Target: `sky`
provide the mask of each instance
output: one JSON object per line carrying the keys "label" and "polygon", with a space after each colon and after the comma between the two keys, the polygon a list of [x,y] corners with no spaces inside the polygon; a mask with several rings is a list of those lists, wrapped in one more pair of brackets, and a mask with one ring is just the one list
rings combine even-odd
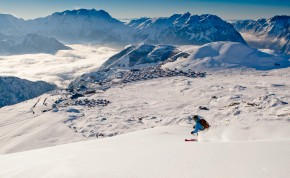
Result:
{"label": "sky", "polygon": [[110,13],[114,18],[135,18],[147,16],[148,17],[162,17],[169,16],[176,13],[180,13],[189,12],[193,14],[212,14],[217,15],[226,20],[245,19],[251,19],[268,18],[277,15],[290,15],[290,0],[0,0],[0,13],[11,14],[18,17],[26,19],[30,19],[47,16],[53,13],[68,10],[84,8],[91,9],[93,8],[98,10],[102,9]]}

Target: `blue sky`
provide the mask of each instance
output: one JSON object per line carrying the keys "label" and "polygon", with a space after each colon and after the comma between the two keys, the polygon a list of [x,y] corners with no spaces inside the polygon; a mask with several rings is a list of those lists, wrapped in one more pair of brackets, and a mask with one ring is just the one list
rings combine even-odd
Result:
{"label": "blue sky", "polygon": [[189,12],[193,14],[201,14],[208,13],[217,15],[225,19],[256,19],[264,17],[268,18],[277,15],[290,15],[290,0],[0,0],[0,13],[6,13],[14,15],[21,18],[28,19],[50,15],[51,13],[70,9],[89,8],[102,9],[110,13],[115,18],[133,18],[146,16],[151,17],[169,16],[175,13],[180,13]]}

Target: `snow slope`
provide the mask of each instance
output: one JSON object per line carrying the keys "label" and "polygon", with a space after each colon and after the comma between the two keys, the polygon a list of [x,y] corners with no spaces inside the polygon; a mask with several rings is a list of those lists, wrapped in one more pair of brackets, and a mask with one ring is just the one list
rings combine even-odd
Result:
{"label": "snow slope", "polygon": [[259,70],[267,70],[271,69],[282,68],[290,66],[290,62],[287,58],[276,56],[262,52],[256,49],[250,47],[246,45],[240,43],[230,42],[213,42],[202,46],[193,48],[186,46],[184,52],[189,51],[190,56],[184,58],[180,58],[175,61],[163,65],[164,69],[174,70],[175,69],[185,70],[185,71],[189,69],[194,70],[223,70],[229,68],[240,68],[242,67],[247,68],[251,68]]}
{"label": "snow slope", "polygon": [[99,70],[111,68],[118,68],[123,69],[138,68],[146,66],[152,66],[157,65],[157,64],[175,56],[177,57],[176,55],[182,52],[183,51],[178,50],[177,47],[169,45],[154,45],[143,43],[140,44],[127,46],[126,48],[115,55],[111,57],[104,63],[101,65]]}
{"label": "snow slope", "polygon": [[241,20],[232,22],[232,23],[236,29],[240,32],[247,42],[250,45],[256,48],[268,48],[273,49],[279,52],[281,52],[289,54],[290,46],[290,16],[284,15],[280,15],[282,16],[275,16],[269,19],[260,19],[256,21],[252,20]]}
{"label": "snow slope", "polygon": [[0,177],[22,178],[35,177],[61,177],[65,178],[82,177],[118,177],[122,178],[139,177],[173,178],[180,177],[186,178],[199,177],[209,177],[222,178],[229,177],[242,178],[246,177],[257,178],[288,178],[290,173],[289,169],[290,157],[290,140],[261,140],[257,141],[227,142],[216,141],[214,142],[189,143],[184,141],[185,136],[190,128],[189,126],[172,126],[145,130],[106,139],[82,142],[42,149],[19,153],[0,156]]}
{"label": "snow slope", "polygon": [[[290,111],[290,97],[289,68],[270,71],[255,71],[251,72],[240,70],[226,71],[218,73],[210,73],[204,78],[194,78],[180,77],[162,78],[117,85],[104,92],[100,91],[90,92],[76,99],[69,99],[73,96],[65,91],[47,95],[12,106],[0,108],[0,153],[10,153],[52,146],[75,141],[108,137],[153,127],[183,124],[193,124],[187,117],[196,113],[208,120],[212,127],[201,139],[215,141],[269,140],[290,139],[289,121]],[[107,105],[96,105],[95,100],[105,99],[111,102]],[[191,126],[190,125],[183,137],[190,137]],[[200,106],[208,107],[209,111],[199,109]]]}
{"label": "snow slope", "polygon": [[42,94],[52,90],[56,89],[56,86],[42,81],[33,82],[26,80],[14,77],[1,77],[0,75],[0,107],[4,107],[3,106],[15,104],[29,99],[42,95]]}
{"label": "snow slope", "polygon": [[0,55],[8,55],[27,54],[43,53],[54,54],[60,50],[68,50],[72,48],[66,46],[55,39],[41,36],[33,34],[29,34],[22,37],[15,37],[13,38],[9,36],[2,36],[7,38],[3,39],[0,39]]}

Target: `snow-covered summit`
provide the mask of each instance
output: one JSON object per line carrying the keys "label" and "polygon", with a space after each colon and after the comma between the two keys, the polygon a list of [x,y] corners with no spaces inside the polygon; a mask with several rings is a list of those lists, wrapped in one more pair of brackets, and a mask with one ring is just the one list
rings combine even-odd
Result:
{"label": "snow-covered summit", "polygon": [[67,10],[62,12],[58,12],[54,13],[50,16],[47,17],[51,18],[59,16],[70,16],[79,17],[94,18],[105,19],[113,22],[120,23],[117,19],[112,18],[109,13],[103,10],[87,9],[80,9],[76,10]]}
{"label": "snow-covered summit", "polygon": [[54,37],[58,39],[64,40],[69,42],[88,41],[92,41],[96,42],[101,41],[118,41],[119,39],[112,30],[116,28],[120,29],[124,28],[124,24],[118,20],[112,17],[106,12],[102,10],[98,11],[94,9],[86,10],[88,9],[79,9],[77,10],[68,10],[66,11],[53,13],[53,14],[43,18],[39,18],[31,20],[26,21],[24,25],[25,33],[31,33]]}
{"label": "snow-covered summit", "polygon": [[255,47],[264,48],[268,48],[276,50],[280,52],[282,52],[289,53],[290,47],[290,16],[285,15],[281,15],[279,16],[275,16],[269,19],[260,19],[256,21],[254,20],[243,20],[235,21],[233,24],[237,30],[243,33],[244,33],[256,36],[255,37],[261,39],[256,43],[251,42],[251,38],[249,43]]}
{"label": "snow-covered summit", "polygon": [[33,34],[29,34],[21,37],[3,35],[3,41],[0,37],[0,55],[8,55],[23,54],[44,53],[53,54],[60,50],[67,50],[72,48],[66,46],[55,39],[53,38],[45,37]]}
{"label": "snow-covered summit", "polygon": [[232,25],[224,21],[217,16],[208,14],[198,15],[193,15],[188,12],[183,14],[175,14],[169,17],[153,18],[144,18],[130,22],[129,24],[137,30],[133,36],[136,39],[140,41],[142,40],[154,43],[179,44],[204,44],[209,42],[218,41],[229,41],[238,42],[246,44],[240,34],[236,31]]}
{"label": "snow-covered summit", "polygon": [[54,85],[52,85],[42,81],[33,82],[15,77],[1,77],[0,75],[0,107],[11,105],[30,99],[38,96],[42,94],[55,89],[57,87]]}

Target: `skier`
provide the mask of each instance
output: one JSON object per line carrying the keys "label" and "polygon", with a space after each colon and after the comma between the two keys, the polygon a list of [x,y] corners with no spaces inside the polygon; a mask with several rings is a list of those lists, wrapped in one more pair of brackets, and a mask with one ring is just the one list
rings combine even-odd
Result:
{"label": "skier", "polygon": [[196,124],[193,128],[195,129],[190,133],[194,135],[195,134],[199,135],[197,134],[199,133],[197,132],[202,131],[209,128],[210,126],[206,120],[201,118],[199,117],[201,116],[195,115],[194,114],[193,119],[196,123]]}

